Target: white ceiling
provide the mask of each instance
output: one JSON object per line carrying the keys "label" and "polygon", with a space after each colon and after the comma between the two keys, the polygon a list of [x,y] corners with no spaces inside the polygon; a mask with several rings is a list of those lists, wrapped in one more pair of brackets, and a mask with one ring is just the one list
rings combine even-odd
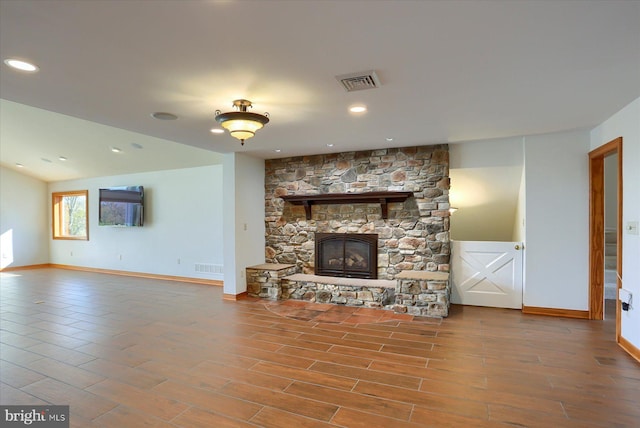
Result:
{"label": "white ceiling", "polygon": [[[2,114],[0,162],[13,169],[17,161],[28,167],[21,170],[47,181],[214,163],[220,159],[215,153],[240,151],[264,158],[517,136],[596,126],[640,95],[640,1],[352,1],[348,0],[250,1],[128,1],[0,0],[0,56],[28,59],[41,67],[37,74],[18,73],[1,64],[0,91]],[[227,112],[236,97],[252,100],[255,112],[270,112],[271,122],[243,146],[228,135],[211,135],[216,108]],[[334,76],[373,69],[381,79],[381,88],[347,93]],[[155,111],[174,112],[180,119],[162,122],[149,116]],[[346,109],[357,102],[367,104],[369,111],[356,117]],[[107,151],[113,140],[126,147],[118,157]],[[62,154],[70,161],[46,163],[42,158],[53,160]],[[136,142],[145,148],[135,150],[130,144]]]}

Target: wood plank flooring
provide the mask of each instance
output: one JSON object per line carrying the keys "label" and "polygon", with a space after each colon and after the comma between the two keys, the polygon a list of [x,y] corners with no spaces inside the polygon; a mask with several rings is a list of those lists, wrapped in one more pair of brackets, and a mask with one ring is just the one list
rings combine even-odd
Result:
{"label": "wood plank flooring", "polygon": [[376,311],[300,303],[274,303],[255,299],[224,301],[220,287],[54,269],[35,269],[0,273],[0,404],[70,404],[72,427],[516,427],[640,427],[640,365],[615,344],[615,320],[593,321],[526,315],[514,310],[453,306],[447,319],[417,318]]}

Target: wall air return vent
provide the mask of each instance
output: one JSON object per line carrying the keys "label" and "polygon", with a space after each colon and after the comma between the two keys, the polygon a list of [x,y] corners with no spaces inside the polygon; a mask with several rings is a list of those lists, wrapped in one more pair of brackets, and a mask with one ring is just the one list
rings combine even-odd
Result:
{"label": "wall air return vent", "polygon": [[377,88],[380,86],[380,82],[374,70],[367,71],[336,76],[336,78],[348,92]]}
{"label": "wall air return vent", "polygon": [[204,263],[196,263],[195,266],[195,272],[198,273],[203,273],[207,274],[214,273],[223,273],[223,266],[221,265],[212,264]]}

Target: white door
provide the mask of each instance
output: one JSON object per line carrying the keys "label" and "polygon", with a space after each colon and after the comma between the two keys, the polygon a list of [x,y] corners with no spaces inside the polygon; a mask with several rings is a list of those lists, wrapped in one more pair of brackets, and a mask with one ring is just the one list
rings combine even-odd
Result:
{"label": "white door", "polygon": [[523,259],[522,243],[518,242],[459,241],[452,241],[452,264],[451,268],[452,290],[451,302],[457,304],[522,309]]}

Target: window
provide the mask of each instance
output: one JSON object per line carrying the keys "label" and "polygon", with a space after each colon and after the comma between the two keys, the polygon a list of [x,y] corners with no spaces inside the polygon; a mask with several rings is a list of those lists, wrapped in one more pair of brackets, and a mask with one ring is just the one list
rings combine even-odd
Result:
{"label": "window", "polygon": [[81,191],[57,192],[52,194],[53,222],[53,239],[84,240],[88,240],[88,190]]}

